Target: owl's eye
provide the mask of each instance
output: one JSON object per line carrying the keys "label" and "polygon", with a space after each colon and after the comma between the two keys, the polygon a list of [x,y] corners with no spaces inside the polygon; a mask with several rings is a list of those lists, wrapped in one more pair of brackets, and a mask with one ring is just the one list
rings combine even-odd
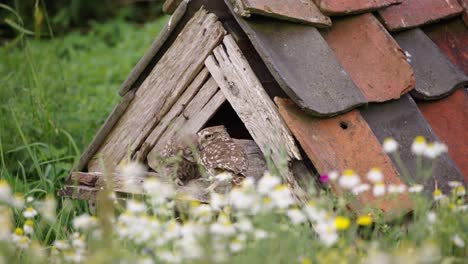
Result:
{"label": "owl's eye", "polygon": [[206,139],[210,140],[213,139],[214,135],[212,134],[208,134],[206,137]]}

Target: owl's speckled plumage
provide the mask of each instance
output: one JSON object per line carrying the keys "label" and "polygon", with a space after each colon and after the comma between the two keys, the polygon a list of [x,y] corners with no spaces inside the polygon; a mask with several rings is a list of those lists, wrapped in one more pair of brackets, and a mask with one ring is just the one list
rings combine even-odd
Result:
{"label": "owl's speckled plumage", "polygon": [[233,141],[224,126],[216,126],[212,127],[206,128],[198,132],[198,144],[200,151],[200,156],[201,162],[205,167],[210,175],[210,176],[214,176],[222,172],[228,172],[233,173],[233,183],[238,184],[246,176],[245,174],[248,165],[247,156],[243,147]]}
{"label": "owl's speckled plumage", "polygon": [[168,169],[168,173],[175,176],[175,180],[178,185],[183,185],[190,181],[202,177],[198,168],[197,158],[195,152],[197,149],[197,137],[194,135],[186,135],[184,136],[178,136],[171,138],[162,151],[161,156],[166,162],[166,169]]}

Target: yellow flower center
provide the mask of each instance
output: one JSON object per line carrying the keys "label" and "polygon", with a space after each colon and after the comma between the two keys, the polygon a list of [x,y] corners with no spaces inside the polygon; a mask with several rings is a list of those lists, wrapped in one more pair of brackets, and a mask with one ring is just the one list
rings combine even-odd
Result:
{"label": "yellow flower center", "polygon": [[0,186],[8,186],[8,182],[4,180],[0,180]]}
{"label": "yellow flower center", "polygon": [[370,170],[373,172],[382,172],[382,170],[378,167],[374,167]]}
{"label": "yellow flower center", "polygon": [[32,220],[27,220],[26,222],[25,220],[25,225],[29,226],[33,226],[34,225],[34,221]]}
{"label": "yellow flower center", "polygon": [[275,187],[276,192],[277,191],[285,190],[287,187],[286,185],[282,184]]}
{"label": "yellow flower center", "polygon": [[361,226],[368,226],[372,224],[373,222],[373,221],[372,217],[371,217],[367,215],[363,216],[360,216],[357,220],[357,224]]}
{"label": "yellow flower center", "polygon": [[198,201],[192,201],[191,205],[192,207],[196,207],[200,206],[200,202]]}
{"label": "yellow flower center", "polygon": [[302,263],[303,264],[311,264],[311,262],[309,258],[303,258]]}
{"label": "yellow flower center", "polygon": [[442,195],[442,193],[440,189],[435,189],[437,190],[434,190],[433,194],[434,196],[438,196]]}
{"label": "yellow flower center", "polygon": [[25,210],[28,212],[33,212],[34,209],[31,207],[29,207]]}
{"label": "yellow flower center", "polygon": [[459,186],[456,190],[457,193],[463,193],[465,191],[465,187],[463,186]]}
{"label": "yellow flower center", "polygon": [[384,186],[385,185],[384,182],[379,182],[374,185],[378,186]]}
{"label": "yellow flower center", "polygon": [[384,144],[387,143],[387,144],[394,141],[394,139],[392,138],[387,138],[384,140]]}
{"label": "yellow flower center", "polygon": [[422,136],[417,136],[414,141],[416,143],[425,143],[426,141],[426,139]]}
{"label": "yellow flower center", "polygon": [[270,197],[265,197],[263,200],[264,203],[266,204],[270,204],[272,200],[271,199]]}
{"label": "yellow flower center", "polygon": [[353,170],[349,169],[348,169],[344,171],[343,175],[346,176],[354,176],[355,174],[355,172]]}
{"label": "yellow flower center", "polygon": [[21,236],[25,233],[24,232],[22,228],[16,228],[14,234],[15,232],[15,235]]}
{"label": "yellow flower center", "polygon": [[351,222],[348,218],[339,216],[335,218],[335,225],[338,230],[344,230],[348,229],[351,223]]}

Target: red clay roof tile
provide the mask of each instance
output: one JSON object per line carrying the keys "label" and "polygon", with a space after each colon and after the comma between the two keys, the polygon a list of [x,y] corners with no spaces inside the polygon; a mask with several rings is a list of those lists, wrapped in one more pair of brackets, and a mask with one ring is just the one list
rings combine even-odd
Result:
{"label": "red clay roof tile", "polygon": [[374,10],[394,4],[403,2],[400,0],[374,0],[372,1],[366,0],[316,0],[315,1],[320,9],[324,14],[332,15],[343,14],[360,13]]}
{"label": "red clay roof tile", "polygon": [[331,26],[331,22],[330,18],[322,14],[313,1],[281,0],[283,1],[273,0],[235,0],[237,1],[227,0],[234,2],[234,11],[243,16],[248,17],[252,14],[256,14],[287,20],[300,22],[310,24],[317,26]]}
{"label": "red clay roof tile", "polygon": [[465,74],[468,75],[468,28],[461,19],[457,18],[447,22],[435,24],[425,28],[424,31],[431,39],[446,55],[451,61],[464,71]]}
{"label": "red clay roof tile", "polygon": [[461,13],[464,9],[458,4],[457,0],[404,0],[401,4],[392,6],[378,11],[380,16],[381,16],[386,27],[391,31],[395,31],[418,26],[442,19],[454,16]]}
{"label": "red clay roof tile", "polygon": [[468,110],[468,91],[465,89],[458,89],[455,93],[448,97],[441,100],[428,102],[418,102],[418,106],[426,119],[434,130],[441,140],[447,144],[451,158],[454,160],[464,177],[465,182],[468,182]]}
{"label": "red clay roof tile", "polygon": [[[403,184],[391,160],[383,151],[379,142],[365,121],[357,110],[352,111],[336,117],[324,119],[312,117],[301,110],[293,101],[276,97],[275,101],[278,106],[281,115],[301,145],[319,173],[324,174],[334,170],[343,171],[347,169],[353,169],[366,182],[365,176],[370,169],[376,166],[381,168],[385,176],[385,184]],[[370,191],[360,194],[357,198],[357,203],[351,204],[352,209],[361,213],[363,208],[374,203],[375,207],[387,212],[398,211],[408,211],[411,207],[407,194],[401,195],[397,199],[388,197],[383,199],[374,197]],[[335,182],[332,182],[332,191],[341,196],[346,191]]]}
{"label": "red clay roof tile", "polygon": [[328,44],[332,48],[341,64],[361,90],[369,102],[381,102],[393,99],[398,99],[403,94],[414,88],[416,82],[413,71],[411,67],[406,60],[406,56],[392,37],[380,23],[371,13],[339,19],[334,19],[332,28],[323,30],[323,33]]}

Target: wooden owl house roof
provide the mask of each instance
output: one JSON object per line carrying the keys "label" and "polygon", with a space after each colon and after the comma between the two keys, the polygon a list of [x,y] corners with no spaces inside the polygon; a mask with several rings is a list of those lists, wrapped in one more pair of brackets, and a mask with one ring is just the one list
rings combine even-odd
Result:
{"label": "wooden owl house roof", "polygon": [[[449,180],[463,181],[468,179],[468,90],[468,34],[466,16],[468,6],[466,0],[371,0],[334,1],[330,0],[167,0],[163,9],[172,15],[165,27],[122,85],[119,92],[122,98],[83,154],[75,171],[84,172],[102,172],[101,165],[93,156],[100,155],[108,167],[116,166],[127,157],[148,163],[149,167],[155,166],[154,157],[175,133],[195,133],[205,126],[225,102],[229,103],[265,156],[269,156],[278,167],[285,158],[292,164],[306,156],[320,175],[334,170],[354,169],[359,175],[365,175],[373,167],[382,168],[386,184],[405,184],[405,177],[415,177],[417,159],[408,148],[416,136],[423,136],[429,141],[443,141],[450,150],[439,159],[431,178],[423,183],[430,189],[437,185],[440,190],[447,191]],[[398,202],[381,202],[376,206],[386,212],[394,209],[411,210],[411,204],[403,194]],[[401,144],[399,157],[384,152],[380,144],[390,136]],[[371,195],[362,195],[352,207],[356,209],[375,200]],[[300,189],[293,172],[286,172],[288,183]],[[76,192],[91,193],[95,190],[85,184]],[[342,192],[341,187],[333,185],[332,190],[339,196]],[[84,175],[79,183],[86,182]]]}

